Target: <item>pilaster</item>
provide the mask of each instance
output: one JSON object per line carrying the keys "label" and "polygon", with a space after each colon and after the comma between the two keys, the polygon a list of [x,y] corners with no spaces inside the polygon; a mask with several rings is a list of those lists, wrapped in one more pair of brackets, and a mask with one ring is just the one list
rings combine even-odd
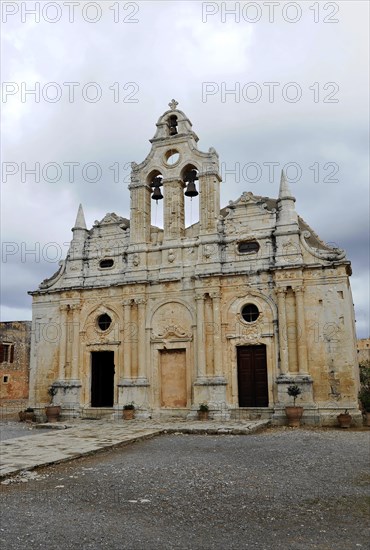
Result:
{"label": "pilaster", "polygon": [[198,175],[199,181],[200,203],[199,207],[200,223],[200,235],[209,234],[217,234],[217,227],[220,210],[220,196],[219,187],[221,179],[219,175],[216,171],[206,171]]}
{"label": "pilaster", "polygon": [[197,319],[197,378],[204,378],[206,373],[205,356],[205,337],[204,314],[204,294],[197,294],[195,297],[196,301]]}
{"label": "pilaster", "polygon": [[277,288],[276,291],[278,299],[278,322],[279,344],[280,366],[280,375],[286,375],[289,369],[288,358],[288,348],[287,331],[286,308],[285,297],[286,299],[286,290],[283,288]]}
{"label": "pilaster", "polygon": [[294,288],[296,303],[296,315],[297,337],[297,345],[298,367],[300,374],[307,374],[308,370],[307,349],[305,318],[304,305],[304,290],[302,286]]}
{"label": "pilaster", "polygon": [[65,368],[66,370],[66,360],[67,344],[68,322],[68,318],[69,304],[60,304],[60,322],[61,336],[59,348],[59,361],[58,380],[64,380],[66,375]]}
{"label": "pilaster", "polygon": [[184,236],[185,226],[184,197],[184,182],[178,178],[167,178],[163,180],[164,210],[164,240],[178,239]]}

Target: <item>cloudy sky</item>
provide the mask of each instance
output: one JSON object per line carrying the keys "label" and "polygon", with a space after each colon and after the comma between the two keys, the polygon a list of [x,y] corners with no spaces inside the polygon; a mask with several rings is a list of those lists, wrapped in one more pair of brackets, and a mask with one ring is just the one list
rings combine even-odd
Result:
{"label": "cloudy sky", "polygon": [[2,225],[2,320],[31,319],[31,298],[26,294],[54,272],[66,253],[79,203],[83,204],[88,227],[110,211],[129,218],[129,193],[127,188],[130,161],[141,162],[148,154],[157,119],[168,107],[168,102],[174,97],[192,122],[202,151],[214,146],[220,155],[223,179],[221,195],[222,207],[245,191],[277,197],[280,169],[286,165],[298,212],[324,240],[346,250],[354,271],[351,280],[355,304],[358,336],[369,337],[369,135],[368,2],[202,2],[162,1],[126,2],[122,1],[78,2],[2,2],[2,170],[1,193]]}

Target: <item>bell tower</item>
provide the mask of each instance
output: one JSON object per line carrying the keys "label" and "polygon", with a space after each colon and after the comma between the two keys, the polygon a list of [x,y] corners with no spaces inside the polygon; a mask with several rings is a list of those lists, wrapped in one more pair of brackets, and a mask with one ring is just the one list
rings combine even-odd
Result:
{"label": "bell tower", "polygon": [[216,151],[211,147],[207,153],[200,152],[197,147],[198,137],[192,129],[192,124],[183,112],[178,109],[178,102],[173,99],[169,104],[170,108],[158,119],[156,133],[150,141],[152,145],[150,153],[141,164],[132,163],[131,183],[129,187],[131,194],[131,221],[130,238],[131,244],[150,243],[151,200],[164,200],[163,218],[164,228],[163,241],[169,242],[181,239],[185,234],[185,197],[200,196],[200,235],[217,233],[217,222],[220,210],[219,185],[221,178],[219,174],[218,157]]}

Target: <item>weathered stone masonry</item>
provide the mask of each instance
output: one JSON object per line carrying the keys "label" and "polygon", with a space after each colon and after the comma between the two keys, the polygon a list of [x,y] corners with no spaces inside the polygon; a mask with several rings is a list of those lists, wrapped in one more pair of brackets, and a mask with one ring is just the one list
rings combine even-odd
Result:
{"label": "weathered stone masonry", "polygon": [[[110,212],[88,231],[80,205],[69,251],[58,272],[33,292],[33,318],[30,393],[31,405],[40,406],[48,401],[47,390],[51,384],[57,388],[56,400],[62,402],[64,414],[89,408],[120,409],[125,403],[135,401],[140,416],[171,415],[194,416],[200,402],[208,402],[215,417],[232,415],[240,409],[282,422],[288,397],[285,389],[292,382],[299,384],[304,392],[299,400],[305,407],[304,420],[308,423],[334,423],[339,409],[349,408],[355,419],[360,419],[357,400],[358,376],[353,304],[349,282],[350,264],[343,251],[327,246],[295,211],[295,201],[283,173],[277,200],[246,193],[220,210],[220,189],[219,156],[213,148],[204,153],[197,149],[198,139],[189,120],[174,101],[158,121],[150,152],[141,164],[132,163],[130,221]],[[195,185],[200,194],[192,200],[199,200],[199,222],[185,228],[184,204]],[[163,229],[151,225],[152,194],[163,196]]]}

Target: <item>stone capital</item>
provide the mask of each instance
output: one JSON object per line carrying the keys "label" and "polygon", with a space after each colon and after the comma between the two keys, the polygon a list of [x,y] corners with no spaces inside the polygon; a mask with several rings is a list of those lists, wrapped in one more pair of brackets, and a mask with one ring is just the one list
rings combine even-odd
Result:
{"label": "stone capital", "polygon": [[277,287],[275,290],[278,296],[279,295],[283,295],[283,297],[286,293],[286,291],[287,291],[285,287]]}

